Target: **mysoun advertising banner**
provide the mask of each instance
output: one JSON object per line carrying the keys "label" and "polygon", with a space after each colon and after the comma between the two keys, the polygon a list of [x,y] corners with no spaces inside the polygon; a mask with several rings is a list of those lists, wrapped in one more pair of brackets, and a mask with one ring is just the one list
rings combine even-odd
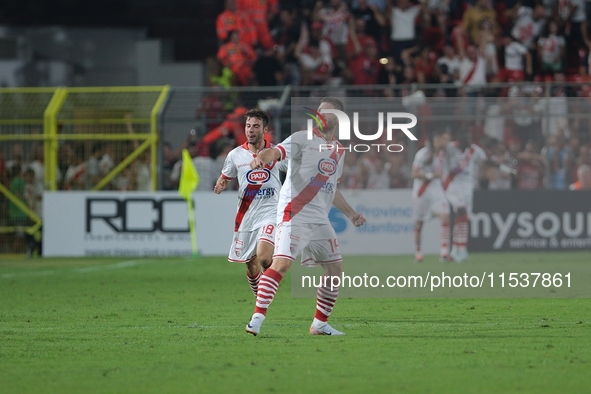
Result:
{"label": "mysoun advertising banner", "polygon": [[476,191],[474,197],[473,214],[470,221],[471,226],[469,247],[470,251],[532,251],[591,250],[591,191],[580,191],[544,190],[524,191]]}

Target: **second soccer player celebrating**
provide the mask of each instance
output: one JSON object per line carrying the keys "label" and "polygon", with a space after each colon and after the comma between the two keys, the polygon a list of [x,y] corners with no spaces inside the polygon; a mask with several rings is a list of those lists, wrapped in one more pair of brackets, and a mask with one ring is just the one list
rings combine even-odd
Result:
{"label": "second soccer player celebrating", "polygon": [[[326,129],[315,128],[309,140],[306,130],[297,132],[275,147],[261,152],[250,164],[251,169],[263,169],[269,162],[288,160],[288,175],[280,194],[277,212],[277,221],[278,225],[272,264],[265,272],[260,280],[256,302],[255,312],[246,327],[246,331],[256,336],[260,332],[267,310],[275,295],[282,278],[286,274],[295,258],[302,253],[302,265],[313,266],[322,265],[325,276],[342,276],[342,260],[335,232],[327,216],[332,204],[349,218],[353,225],[362,226],[366,220],[363,214],[355,212],[345,200],[337,188],[342,172],[344,160],[344,149],[333,136],[338,126],[338,120],[335,114],[323,114],[326,122]],[[316,313],[309,333],[313,335],[345,335],[329,325],[327,320],[335,304],[339,290],[326,286],[318,287]],[[322,99],[318,111],[334,109],[344,111],[342,102],[335,98],[330,97]]]}

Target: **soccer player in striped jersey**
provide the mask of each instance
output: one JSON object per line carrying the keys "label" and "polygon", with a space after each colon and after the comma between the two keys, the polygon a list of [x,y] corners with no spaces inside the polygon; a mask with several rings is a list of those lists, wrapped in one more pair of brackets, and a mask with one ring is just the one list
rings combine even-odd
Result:
{"label": "soccer player in striped jersey", "polygon": [[483,149],[476,145],[471,143],[471,132],[463,131],[458,136],[457,140],[448,144],[446,151],[446,175],[443,181],[443,188],[455,215],[452,239],[452,247],[450,255],[455,262],[462,262],[468,259],[467,245],[468,239],[469,216],[472,210],[472,205],[474,185],[481,165],[487,160],[487,156]]}
{"label": "soccer player in striped jersey", "polygon": [[[277,160],[288,161],[288,172],[286,181],[281,191],[277,213],[278,227],[272,265],[263,275],[260,281],[255,310],[251,320],[246,327],[246,331],[254,335],[258,335],[267,312],[282,279],[298,255],[302,253],[302,266],[323,266],[325,277],[334,276],[342,277],[342,260],[335,232],[327,216],[332,204],[349,218],[353,225],[360,226],[366,222],[363,214],[355,212],[345,200],[337,188],[344,166],[344,149],[333,136],[338,126],[338,120],[335,114],[324,114],[325,126],[320,128],[316,128],[310,133],[303,131],[296,132],[274,148],[264,151],[251,162],[251,168],[259,169]],[[327,321],[335,304],[338,294],[338,288],[333,288],[325,282],[318,288],[316,311],[310,330],[311,335],[345,335],[329,325]],[[322,99],[318,111],[336,109],[343,111],[343,104],[337,99],[331,97]]]}
{"label": "soccer player in striped jersey", "polygon": [[431,132],[428,143],[416,153],[412,168],[411,176],[414,178],[412,194],[414,205],[415,227],[414,231],[415,251],[415,262],[421,262],[423,258],[421,246],[421,235],[423,222],[435,216],[441,220],[440,239],[440,262],[450,261],[449,254],[450,226],[449,207],[442,185],[442,179],[445,162],[445,151],[450,138],[449,132],[444,129],[439,129]]}
{"label": "soccer player in striped jersey", "polygon": [[[281,165],[276,161],[271,161],[261,168],[255,169],[250,169],[250,162],[262,152],[272,147],[263,137],[268,130],[269,116],[266,112],[259,109],[251,109],[245,113],[245,134],[248,141],[231,151],[226,158],[221,174],[214,188],[214,192],[219,194],[228,187],[232,179],[237,178],[239,186],[239,194],[237,214],[234,225],[234,236],[228,258],[230,262],[246,263],[247,275],[250,286],[255,296],[257,295],[259,281],[263,270],[270,265],[274,248],[277,203],[281,186],[279,175]],[[284,165],[283,171],[287,170]]]}

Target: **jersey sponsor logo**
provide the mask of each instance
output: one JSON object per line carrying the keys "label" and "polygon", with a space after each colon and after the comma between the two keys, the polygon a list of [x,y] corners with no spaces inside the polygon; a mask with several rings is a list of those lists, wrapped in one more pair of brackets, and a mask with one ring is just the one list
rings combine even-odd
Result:
{"label": "jersey sponsor logo", "polygon": [[252,170],[247,173],[246,176],[248,183],[252,185],[261,185],[267,182],[271,179],[271,174],[270,170],[266,169],[260,169],[256,170]]}
{"label": "jersey sponsor logo", "polygon": [[328,158],[324,158],[319,161],[318,165],[318,169],[321,175],[327,176],[331,176],[332,175],[336,172],[337,168],[337,163],[335,160]]}

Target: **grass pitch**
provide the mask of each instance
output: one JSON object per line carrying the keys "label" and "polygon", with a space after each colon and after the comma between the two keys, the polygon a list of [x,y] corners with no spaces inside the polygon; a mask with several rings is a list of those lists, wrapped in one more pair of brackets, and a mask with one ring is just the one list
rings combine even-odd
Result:
{"label": "grass pitch", "polygon": [[[362,392],[371,393],[583,393],[591,391],[591,303],[589,299],[339,299],[330,322],[348,334],[344,337],[312,337],[307,333],[314,313],[315,299],[291,299],[289,277],[284,278],[258,338],[243,331],[254,309],[254,300],[241,265],[227,263],[224,258],[201,258],[196,261],[188,259],[74,259],[0,260],[0,387],[1,393],[218,393],[334,393]],[[412,259],[408,257],[388,258],[395,264],[408,264]],[[536,260],[540,254],[519,254],[519,259]],[[475,262],[491,256],[473,254],[470,259]],[[557,254],[556,259],[568,259],[568,253]]]}

